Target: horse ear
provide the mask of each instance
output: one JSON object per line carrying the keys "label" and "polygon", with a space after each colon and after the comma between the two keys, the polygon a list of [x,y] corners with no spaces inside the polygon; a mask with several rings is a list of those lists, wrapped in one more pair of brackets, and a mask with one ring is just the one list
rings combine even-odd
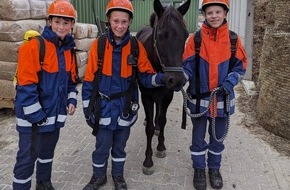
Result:
{"label": "horse ear", "polygon": [[154,10],[158,17],[159,18],[160,18],[164,11],[164,9],[160,1],[161,0],[154,0]]}
{"label": "horse ear", "polygon": [[187,2],[186,2],[176,9],[179,11],[181,15],[185,15],[189,8],[191,3],[191,0],[187,0]]}

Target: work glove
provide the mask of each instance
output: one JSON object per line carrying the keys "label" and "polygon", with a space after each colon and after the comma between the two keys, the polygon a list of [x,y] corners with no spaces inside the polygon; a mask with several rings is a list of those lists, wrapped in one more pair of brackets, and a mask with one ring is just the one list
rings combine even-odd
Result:
{"label": "work glove", "polygon": [[233,87],[235,86],[230,83],[231,82],[226,81],[222,83],[220,87],[220,93],[224,95],[227,95],[233,92]]}
{"label": "work glove", "polygon": [[220,87],[219,92],[220,95],[228,95],[229,94],[228,90],[224,87]]}

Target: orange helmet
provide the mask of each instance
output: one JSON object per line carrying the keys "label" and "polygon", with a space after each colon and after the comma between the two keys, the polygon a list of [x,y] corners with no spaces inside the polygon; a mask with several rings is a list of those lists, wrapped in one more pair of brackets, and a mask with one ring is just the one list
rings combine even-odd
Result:
{"label": "orange helmet", "polygon": [[230,7],[230,5],[229,0],[203,0],[202,3],[202,10],[205,11],[205,8],[210,5],[213,4],[217,4],[221,5],[228,11]]}
{"label": "orange helmet", "polygon": [[54,0],[50,5],[48,9],[48,17],[51,16],[57,16],[71,18],[75,20],[76,20],[77,15],[75,10],[72,4],[67,0]]}
{"label": "orange helmet", "polygon": [[133,18],[134,11],[133,6],[129,0],[110,0],[108,4],[107,5],[105,14],[108,16],[113,10],[121,10],[126,12],[129,13],[131,19],[132,18]]}

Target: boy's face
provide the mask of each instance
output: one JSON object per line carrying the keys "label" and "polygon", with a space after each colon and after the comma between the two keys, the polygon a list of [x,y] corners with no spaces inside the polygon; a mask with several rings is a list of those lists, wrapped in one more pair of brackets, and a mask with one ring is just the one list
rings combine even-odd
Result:
{"label": "boy's face", "polygon": [[50,25],[52,29],[52,31],[56,33],[62,40],[66,37],[65,36],[71,32],[71,27],[72,29],[74,25],[74,21],[73,20],[69,18],[59,17],[52,17],[50,21]]}
{"label": "boy's face", "polygon": [[227,11],[221,6],[215,5],[214,5],[207,7],[205,10],[205,18],[210,26],[213,28],[217,28],[221,26],[222,25],[224,20],[227,16]]}
{"label": "boy's face", "polygon": [[121,11],[112,11],[109,17],[109,20],[110,26],[114,35],[115,39],[115,40],[122,39],[122,38],[126,32],[131,23],[131,20],[129,14],[125,12]]}

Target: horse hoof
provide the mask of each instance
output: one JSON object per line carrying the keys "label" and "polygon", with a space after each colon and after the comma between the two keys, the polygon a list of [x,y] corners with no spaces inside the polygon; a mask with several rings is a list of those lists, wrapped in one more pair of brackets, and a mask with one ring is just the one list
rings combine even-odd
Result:
{"label": "horse hoof", "polygon": [[154,134],[155,136],[159,136],[160,130],[155,130]]}
{"label": "horse hoof", "polygon": [[152,167],[147,167],[143,166],[143,173],[146,175],[152,175],[154,172],[154,168]]}
{"label": "horse hoof", "polygon": [[166,151],[165,150],[163,151],[157,151],[156,153],[156,157],[161,158],[167,157],[166,156]]}

